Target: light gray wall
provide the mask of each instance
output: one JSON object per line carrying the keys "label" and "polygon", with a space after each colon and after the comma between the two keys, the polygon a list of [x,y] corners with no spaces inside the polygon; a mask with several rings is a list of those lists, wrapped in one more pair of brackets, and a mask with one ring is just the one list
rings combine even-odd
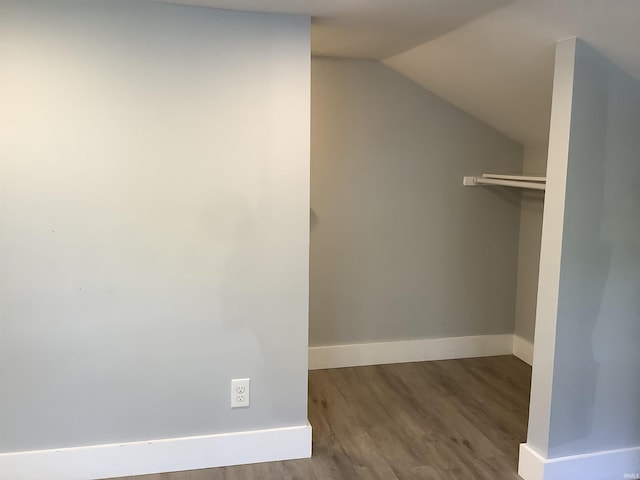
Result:
{"label": "light gray wall", "polygon": [[[306,424],[309,179],[309,18],[236,13],[147,2],[115,1],[15,1],[0,3],[0,331],[0,452],[6,452],[153,439]],[[251,408],[230,411],[230,378],[252,377]]]}
{"label": "light gray wall", "polygon": [[[538,278],[542,230],[542,225],[544,202],[544,192],[532,190],[522,190],[521,197],[520,230],[519,237],[515,327],[515,334],[529,342],[533,342],[535,326]],[[525,147],[523,159],[523,173],[534,175],[545,175],[548,145]]]}
{"label": "light gray wall", "polygon": [[522,147],[491,128],[381,64],[373,61],[314,58],[312,62],[312,184],[310,345],[326,345],[434,337],[512,333],[514,325],[520,194],[504,189],[462,187],[462,177],[487,171],[518,172],[522,167]]}
{"label": "light gray wall", "polygon": [[[640,336],[640,181],[640,83],[581,41],[569,40],[558,45],[548,168],[548,183],[543,231],[536,337],[528,443],[545,457],[552,458],[640,446],[640,351],[637,347]],[[640,465],[610,465],[611,478],[619,478],[623,472],[636,472]]]}
{"label": "light gray wall", "polygon": [[640,339],[640,161],[640,83],[583,42],[577,41],[570,143],[569,148],[561,265],[549,450],[549,457],[640,446],[640,350],[637,345]]}
{"label": "light gray wall", "polygon": [[551,401],[556,337],[556,327],[560,270],[560,259],[562,255],[562,232],[563,228],[568,155],[571,124],[575,54],[575,38],[557,43],[554,71],[553,90],[546,178],[545,203],[541,243],[534,343],[534,357],[532,375],[527,442],[529,447],[545,457],[548,453]]}

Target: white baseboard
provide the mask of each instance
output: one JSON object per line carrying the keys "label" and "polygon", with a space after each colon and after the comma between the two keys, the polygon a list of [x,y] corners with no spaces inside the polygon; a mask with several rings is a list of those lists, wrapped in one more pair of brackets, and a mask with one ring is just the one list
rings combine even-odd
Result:
{"label": "white baseboard", "polygon": [[525,480],[544,480],[544,473],[545,459],[525,443],[520,444],[519,454],[518,475]]}
{"label": "white baseboard", "polygon": [[512,333],[501,335],[489,335],[427,339],[374,343],[309,347],[309,370],[384,364],[439,360],[504,355],[509,355],[513,353],[514,342]]}
{"label": "white baseboard", "polygon": [[590,480],[619,480],[640,478],[640,446],[632,448],[550,459],[546,459],[535,451],[527,444],[521,444],[518,473],[524,480],[565,480],[569,479]]}
{"label": "white baseboard", "polygon": [[188,470],[293,459],[311,457],[311,425],[253,431],[181,438],[48,450],[0,454],[0,480],[79,480],[98,479]]}
{"label": "white baseboard", "polygon": [[[71,448],[0,454],[0,480],[78,480],[99,479],[208,468],[311,457],[311,425],[301,426],[223,434]],[[533,347],[521,338],[510,334],[502,334],[346,345],[309,347],[309,370],[383,364],[438,360],[514,354],[528,363],[532,360]],[[532,450],[530,455],[521,448],[521,467],[527,471],[541,468]],[[536,480],[543,477],[529,476],[525,480]]]}
{"label": "white baseboard", "polygon": [[513,335],[513,355],[517,357],[529,365],[533,365],[533,360],[534,348],[533,343],[530,342],[517,335]]}

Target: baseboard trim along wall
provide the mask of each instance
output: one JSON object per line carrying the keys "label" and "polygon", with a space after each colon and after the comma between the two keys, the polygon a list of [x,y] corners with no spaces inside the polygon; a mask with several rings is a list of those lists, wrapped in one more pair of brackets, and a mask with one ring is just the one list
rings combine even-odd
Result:
{"label": "baseboard trim along wall", "polygon": [[590,480],[618,480],[640,478],[640,446],[632,448],[550,459],[546,459],[535,451],[527,444],[520,444],[520,450],[518,474],[525,480],[565,480],[569,479]]}
{"label": "baseboard trim along wall", "polygon": [[533,346],[519,337],[517,343],[513,334],[504,334],[500,335],[489,335],[439,338],[389,342],[323,346],[309,347],[309,370],[384,364],[439,360],[488,356],[507,355],[513,354],[530,364],[533,356]]}
{"label": "baseboard trim along wall", "polygon": [[533,343],[530,342],[517,335],[513,335],[513,355],[517,357],[529,365],[533,365],[533,360],[534,348]]}
{"label": "baseboard trim along wall", "polygon": [[[99,479],[208,468],[304,458],[311,457],[311,425],[299,426],[253,431],[114,444],[0,454],[0,480],[78,480]],[[501,334],[359,344],[309,347],[309,370],[332,368],[504,355],[513,354],[531,365],[533,354],[533,345],[520,337],[510,334]],[[558,460],[546,461],[523,443],[520,458],[521,476],[527,480],[542,480],[542,476],[551,463],[560,465]],[[631,456],[638,464],[640,449],[631,449],[626,451],[602,453]],[[579,477],[583,480],[606,477]],[[575,464],[576,457],[571,457],[571,464]],[[561,477],[543,477],[547,480]]]}
{"label": "baseboard trim along wall", "polygon": [[0,454],[0,480],[86,480],[179,471],[303,458],[311,457],[312,427],[308,424],[301,426],[201,436],[71,448]]}

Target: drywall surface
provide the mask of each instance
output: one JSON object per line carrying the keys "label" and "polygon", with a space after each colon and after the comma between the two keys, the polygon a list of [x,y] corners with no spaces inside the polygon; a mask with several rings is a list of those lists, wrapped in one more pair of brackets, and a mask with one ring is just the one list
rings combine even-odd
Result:
{"label": "drywall surface", "polygon": [[555,61],[548,155],[546,178],[545,202],[541,243],[534,343],[534,352],[527,443],[534,450],[546,458],[548,451],[551,402],[556,334],[556,326],[560,269],[560,260],[562,253],[562,234],[564,217],[567,164],[571,126],[575,54],[575,38],[557,44]]}
{"label": "drywall surface", "polygon": [[514,333],[514,325],[520,194],[504,188],[462,187],[462,177],[490,171],[515,173],[522,169],[522,147],[516,143],[385,66],[374,61],[319,58],[312,59],[312,187],[310,329],[311,346],[486,334]]}
{"label": "drywall surface", "polygon": [[[0,321],[0,452],[7,452],[187,436],[306,424],[308,291],[309,157],[309,19],[303,17],[237,13],[145,2],[115,1],[5,1],[0,4]],[[230,411],[230,378],[251,377],[251,408]]]}
{"label": "drywall surface", "polygon": [[[519,239],[517,281],[515,329],[515,334],[528,341],[533,343],[534,337],[538,279],[544,203],[544,192],[532,190],[523,190],[521,196],[520,231]],[[547,145],[533,147],[525,146],[523,161],[523,172],[532,175],[545,175],[547,159]]]}
{"label": "drywall surface", "polygon": [[[583,42],[573,39],[558,44],[544,216],[537,318],[528,441],[530,447],[548,459],[635,447],[640,446],[640,379],[637,374],[640,364],[640,352],[637,347],[640,336],[640,218],[637,214],[640,204],[640,165],[637,160],[640,153],[640,83]],[[634,473],[640,465],[618,466]]]}
{"label": "drywall surface", "polygon": [[578,40],[576,47],[571,133],[569,147],[556,336],[549,444],[549,458],[599,451],[619,449],[640,445],[640,350],[638,346],[640,337],[640,198],[640,83],[586,44]]}

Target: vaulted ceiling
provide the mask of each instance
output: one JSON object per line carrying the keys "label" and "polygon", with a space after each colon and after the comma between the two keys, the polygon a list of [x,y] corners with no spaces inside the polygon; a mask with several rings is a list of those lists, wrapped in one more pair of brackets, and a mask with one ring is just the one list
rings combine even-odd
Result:
{"label": "vaulted ceiling", "polygon": [[165,0],[169,2],[228,9],[310,15],[312,19],[312,47],[315,54],[333,56],[375,58],[523,144],[530,146],[545,145],[548,135],[555,42],[575,35],[582,38],[634,75],[640,77],[640,0]]}

